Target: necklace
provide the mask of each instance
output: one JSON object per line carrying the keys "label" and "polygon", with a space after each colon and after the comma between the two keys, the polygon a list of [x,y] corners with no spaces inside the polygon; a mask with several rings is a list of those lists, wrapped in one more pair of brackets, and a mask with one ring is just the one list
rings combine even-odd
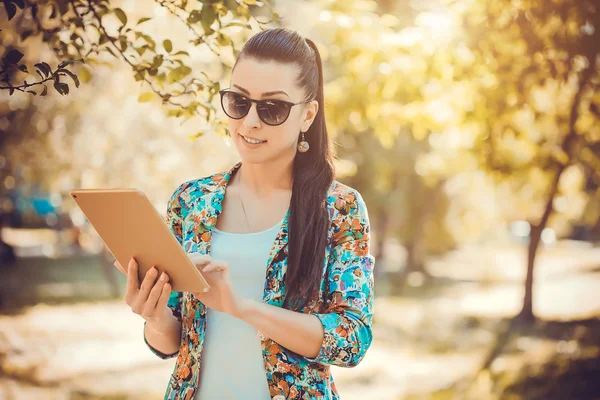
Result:
{"label": "necklace", "polygon": [[241,176],[241,168],[240,170],[240,178],[238,182],[239,182],[239,192],[238,196],[239,198],[240,204],[242,208],[246,222],[248,226],[250,233],[253,233],[253,231],[250,224],[242,199]]}

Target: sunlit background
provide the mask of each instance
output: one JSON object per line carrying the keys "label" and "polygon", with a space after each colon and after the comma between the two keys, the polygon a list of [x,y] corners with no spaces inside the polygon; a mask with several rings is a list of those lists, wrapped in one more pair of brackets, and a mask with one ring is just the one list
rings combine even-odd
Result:
{"label": "sunlit background", "polygon": [[[268,27],[286,26],[315,41],[323,57],[327,124],[337,150],[337,179],[359,190],[367,203],[373,234],[371,251],[376,258],[375,341],[361,364],[353,369],[332,368],[342,399],[565,399],[600,399],[600,5],[595,0],[379,0],[182,1],[178,0],[44,0],[24,2],[9,0],[0,5],[0,267],[0,399],[162,399],[175,359],[160,360],[145,347],[142,337],[143,319],[133,314],[123,300],[125,279],[112,265],[114,259],[67,193],[72,188],[137,188],[143,190],[163,216],[168,198],[180,183],[227,169],[239,159],[226,131],[225,117],[218,103],[217,89],[227,86],[236,53],[250,36]],[[31,86],[56,72],[60,78]]]}

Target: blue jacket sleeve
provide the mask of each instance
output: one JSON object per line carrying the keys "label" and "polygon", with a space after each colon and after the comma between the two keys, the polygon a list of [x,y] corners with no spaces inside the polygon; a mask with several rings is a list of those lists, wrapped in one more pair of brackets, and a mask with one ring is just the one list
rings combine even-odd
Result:
{"label": "blue jacket sleeve", "polygon": [[318,355],[314,358],[308,358],[308,361],[344,367],[354,367],[363,359],[372,342],[372,327],[374,284],[373,274],[374,258],[369,252],[370,241],[368,213],[360,195],[356,191],[353,195],[356,201],[347,214],[340,217],[334,238],[336,243],[329,254],[327,270],[327,283],[328,289],[326,294],[327,306],[324,312],[315,314],[322,323],[324,331],[324,340]]}

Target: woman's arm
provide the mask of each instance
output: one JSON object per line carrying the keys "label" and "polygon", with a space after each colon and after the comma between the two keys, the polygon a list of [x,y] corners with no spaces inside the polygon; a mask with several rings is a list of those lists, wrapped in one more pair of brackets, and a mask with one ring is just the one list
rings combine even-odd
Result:
{"label": "woman's arm", "polygon": [[181,324],[168,308],[165,308],[165,316],[160,321],[152,322],[145,322],[144,327],[144,338],[146,343],[155,354],[164,359],[173,357],[178,353],[181,340]]}
{"label": "woman's arm", "polygon": [[270,338],[282,346],[296,353],[306,357],[316,357],[318,354],[323,342],[324,334],[323,326],[316,316],[292,311],[286,309],[250,299],[245,299],[245,303],[242,307],[242,312],[239,318],[252,326],[264,335]]}

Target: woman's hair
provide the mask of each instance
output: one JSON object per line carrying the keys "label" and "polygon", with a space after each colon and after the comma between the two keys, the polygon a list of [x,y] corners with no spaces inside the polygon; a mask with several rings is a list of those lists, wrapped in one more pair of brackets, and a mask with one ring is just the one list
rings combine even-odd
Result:
{"label": "woman's hair", "polygon": [[320,55],[315,44],[292,30],[284,28],[275,28],[260,32],[247,41],[237,57],[236,64],[244,59],[250,59],[260,62],[273,62],[296,65],[300,70],[297,83],[305,92],[305,101],[317,100],[319,105],[318,112],[311,126],[305,133],[305,139],[311,147],[305,154],[297,152],[293,164],[293,180],[289,222],[288,263],[285,280],[286,296],[284,304],[293,309],[301,309],[312,299],[317,296],[324,266],[329,224],[326,196],[334,176],[333,156],[326,127],[324,114],[323,73]]}

